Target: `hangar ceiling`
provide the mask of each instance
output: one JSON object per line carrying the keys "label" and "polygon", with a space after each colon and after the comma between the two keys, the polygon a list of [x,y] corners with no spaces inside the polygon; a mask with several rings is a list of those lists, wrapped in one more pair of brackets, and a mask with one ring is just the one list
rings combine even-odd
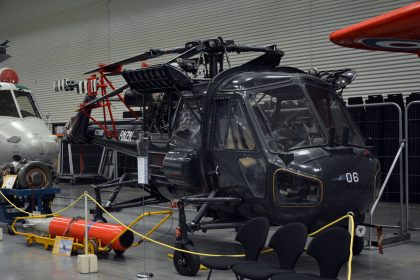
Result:
{"label": "hangar ceiling", "polygon": [[[409,93],[420,90],[420,61],[415,55],[364,51],[342,48],[329,42],[328,37],[332,31],[405,5],[413,1],[380,1],[308,0],[292,1],[218,0],[214,1],[198,0],[156,0],[152,1],[120,0],[49,0],[37,1],[23,0],[19,1],[3,0],[0,4],[1,15],[0,40],[10,39],[8,52],[13,57],[0,65],[14,68],[18,71],[22,83],[33,91],[43,112],[50,112],[50,123],[67,121],[84,97],[73,92],[54,92],[53,80],[66,78],[78,80],[83,78],[82,73],[93,68],[99,63],[107,63],[135,55],[147,49],[178,46],[190,40],[222,36],[240,43],[253,44],[267,44],[276,43],[286,54],[281,63],[307,70],[310,66],[325,70],[352,67],[358,71],[358,79],[345,91],[346,96],[393,93]],[[249,54],[230,58],[236,66],[247,59]]]}

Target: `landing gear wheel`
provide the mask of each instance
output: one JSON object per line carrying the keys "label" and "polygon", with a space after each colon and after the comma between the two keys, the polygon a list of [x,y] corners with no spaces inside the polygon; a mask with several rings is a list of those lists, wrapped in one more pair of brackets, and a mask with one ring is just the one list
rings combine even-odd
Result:
{"label": "landing gear wheel", "polygon": [[54,182],[53,180],[54,184],[59,184],[60,182],[60,177],[55,177]]}
{"label": "landing gear wheel", "polygon": [[28,188],[35,189],[39,189],[50,186],[52,182],[52,174],[49,167],[42,163],[37,161],[27,162],[23,167],[21,167],[17,175],[18,186],[23,189]]}
{"label": "landing gear wheel", "polygon": [[7,225],[7,231],[9,235],[15,235],[14,231],[13,230],[11,225]]}
{"label": "landing gear wheel", "polygon": [[98,222],[107,223],[106,217],[105,219],[103,216],[97,216],[95,217],[94,217],[93,221]]}
{"label": "landing gear wheel", "polygon": [[[173,257],[173,262],[176,269],[179,274],[185,276],[195,276],[197,273],[199,269],[200,265],[200,258],[198,255],[194,255],[178,251],[175,251]],[[183,246],[182,245],[181,249],[196,252],[196,251],[193,245],[188,244]]]}
{"label": "landing gear wheel", "polygon": [[98,244],[93,240],[89,240],[88,243],[88,252],[89,254],[93,254],[97,255],[98,253]]}
{"label": "landing gear wheel", "polygon": [[358,255],[363,251],[364,245],[364,237],[362,237],[354,236],[353,245],[353,255]]}
{"label": "landing gear wheel", "polygon": [[115,254],[118,256],[122,256],[125,252],[126,251],[116,250],[114,249]]}

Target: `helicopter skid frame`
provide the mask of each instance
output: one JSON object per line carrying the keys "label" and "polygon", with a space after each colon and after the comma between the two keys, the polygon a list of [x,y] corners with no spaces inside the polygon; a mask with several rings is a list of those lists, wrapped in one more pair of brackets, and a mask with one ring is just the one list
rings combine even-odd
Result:
{"label": "helicopter skid frame", "polygon": [[[110,212],[117,211],[121,211],[122,209],[142,206],[145,205],[150,205],[157,204],[164,201],[164,198],[161,196],[151,188],[146,185],[144,187],[139,185],[137,179],[130,179],[130,174],[123,174],[121,177],[99,185],[91,185],[94,189],[96,200],[103,207]],[[140,188],[150,194],[148,195],[144,194],[136,198],[125,200],[118,202],[116,200],[120,192],[124,187],[136,188]],[[102,209],[98,206],[97,206],[89,211],[91,212],[89,213],[94,214],[94,220],[104,220],[103,213]],[[105,204],[102,203],[102,190],[111,189],[112,187],[111,194]]]}

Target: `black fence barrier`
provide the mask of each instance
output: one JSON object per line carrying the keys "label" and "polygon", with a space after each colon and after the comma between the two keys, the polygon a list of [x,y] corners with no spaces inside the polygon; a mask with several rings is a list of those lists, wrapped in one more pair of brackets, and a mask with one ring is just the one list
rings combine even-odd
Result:
{"label": "black fence barrier", "polygon": [[409,202],[409,209],[407,212],[409,228],[419,230],[420,228],[420,101],[412,101],[406,107],[406,119],[405,126],[406,124],[405,136],[407,140],[406,157],[406,164],[408,167],[405,173],[405,179],[407,182],[408,189],[406,194]]}
{"label": "black fence barrier", "polygon": [[[403,109],[397,103],[375,103],[371,104],[350,105],[347,107],[365,139],[371,138],[376,149],[375,153],[381,165],[381,181],[383,182],[389,170],[397,152],[400,146],[400,143],[403,138],[403,126],[402,113]],[[403,168],[401,165],[400,168],[394,168],[380,202],[400,202],[400,188],[403,187]]]}

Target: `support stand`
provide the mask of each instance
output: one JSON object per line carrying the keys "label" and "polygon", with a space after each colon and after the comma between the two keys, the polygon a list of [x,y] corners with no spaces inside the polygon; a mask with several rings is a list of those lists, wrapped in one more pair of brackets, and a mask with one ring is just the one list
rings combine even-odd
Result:
{"label": "support stand", "polygon": [[[103,206],[107,211],[119,211],[125,208],[137,207],[145,205],[151,205],[159,203],[164,200],[158,193],[150,188],[146,184],[141,187],[144,193],[149,193],[149,195],[143,195],[136,198],[118,202],[116,202],[118,196],[121,190],[125,187],[134,188],[138,188],[138,175],[131,173],[124,173],[121,177],[99,185],[91,185],[94,189],[95,194],[97,202]],[[94,220],[97,221],[98,220],[105,221],[102,209],[97,205],[96,208],[90,210],[90,214],[94,214]],[[102,200],[101,191],[108,189],[112,189],[111,194],[106,202],[102,205]]]}
{"label": "support stand", "polygon": [[[149,139],[147,135],[144,135],[143,139],[138,145],[139,150],[138,165],[138,184],[141,184],[144,193],[145,191],[145,185],[149,185],[148,162],[148,153]],[[137,273],[137,279],[148,279],[153,277],[153,273],[146,272],[146,245],[144,242],[143,247],[144,251],[143,252],[143,272]],[[145,213],[145,197],[143,194],[142,199],[143,213]],[[145,219],[143,219],[144,235],[146,235]]]}
{"label": "support stand", "polygon": [[[90,273],[94,273],[98,272],[98,267],[97,256],[94,254],[89,254],[88,251],[89,240],[88,235],[88,207],[87,196],[84,197],[85,205],[85,227],[84,248],[84,255],[79,255],[77,261],[78,268],[78,272],[84,274]],[[87,192],[85,192],[86,196]]]}
{"label": "support stand", "polygon": [[[399,233],[391,236],[384,237],[383,240],[377,242],[373,242],[372,237],[373,235],[372,230],[372,226],[369,227],[368,248],[373,249],[375,244],[381,251],[382,246],[384,246],[399,243],[408,242],[411,236],[403,227],[403,220],[403,187],[401,182],[400,188],[401,196],[401,225],[397,227],[393,226],[381,225],[381,227],[386,228],[399,228]],[[400,143],[400,146],[395,156],[390,168],[382,185],[380,189],[379,194],[370,211],[370,225],[374,224],[373,223],[373,215],[385,189],[387,185],[389,179],[395,167],[398,160],[402,163],[402,152],[405,147],[406,143],[403,139]]]}

